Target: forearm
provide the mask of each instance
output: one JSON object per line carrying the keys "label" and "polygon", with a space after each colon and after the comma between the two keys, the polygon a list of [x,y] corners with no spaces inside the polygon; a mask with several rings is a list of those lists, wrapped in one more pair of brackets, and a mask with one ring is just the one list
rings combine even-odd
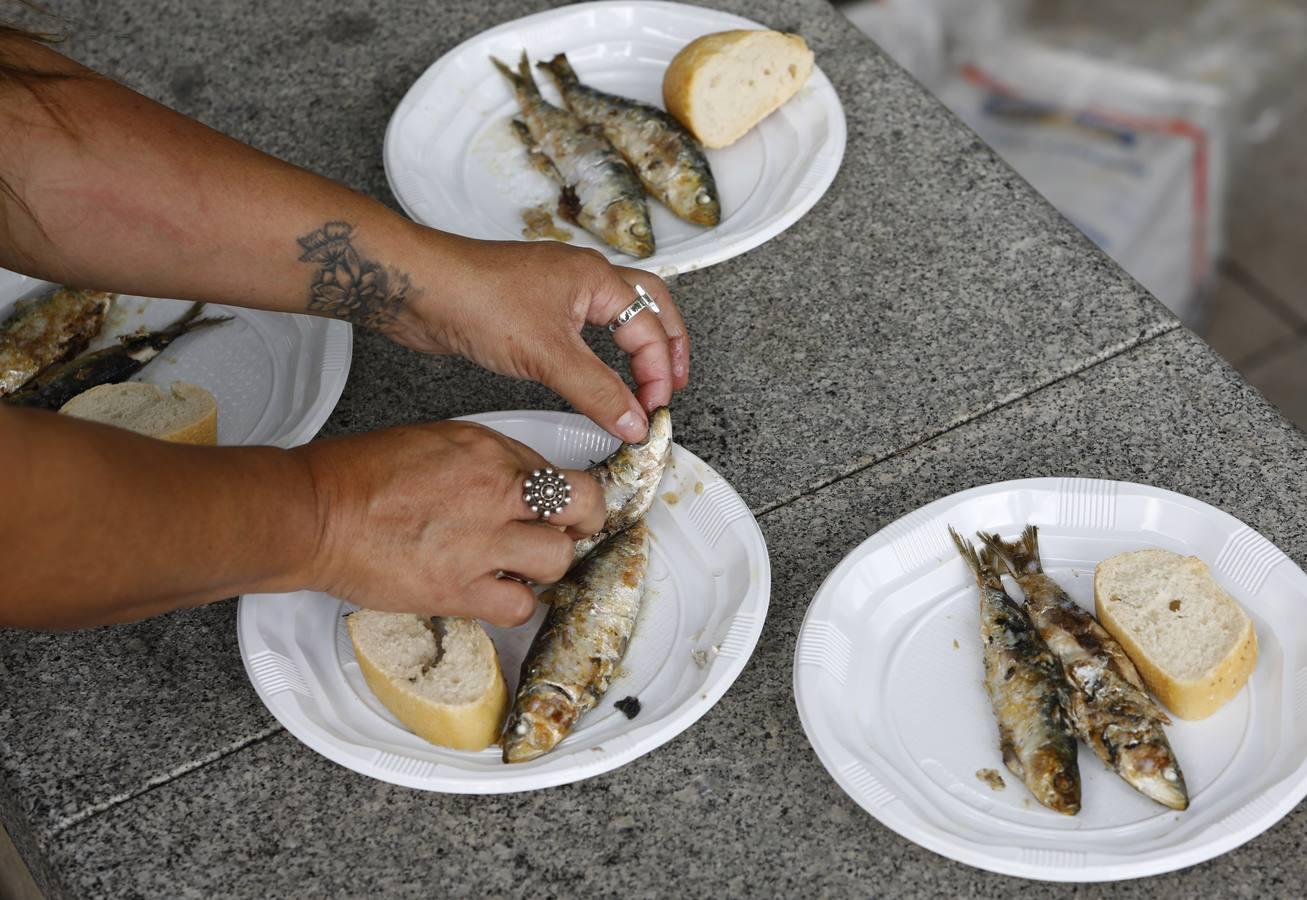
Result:
{"label": "forearm", "polygon": [[0,405],[0,490],[4,513],[0,518],[0,626],[73,627],[136,619],[245,592],[290,590],[305,587],[311,581],[319,527],[316,493],[308,467],[293,452],[267,448],[213,448],[183,447],[49,413],[8,409]]}
{"label": "forearm", "polygon": [[[87,76],[38,83],[36,94],[14,86],[0,91],[0,172],[18,196],[0,195],[0,265],[58,282],[138,294],[213,301],[269,309],[336,316],[372,325],[408,293],[426,287],[408,282],[414,256],[430,257],[443,236],[409,222],[375,201],[327,179],[268,156],[85,69],[39,45],[11,40],[0,46],[0,52],[19,53],[34,67],[65,70]],[[330,223],[343,223],[366,270],[385,278],[384,287],[343,299],[321,290],[323,259],[301,244]]]}

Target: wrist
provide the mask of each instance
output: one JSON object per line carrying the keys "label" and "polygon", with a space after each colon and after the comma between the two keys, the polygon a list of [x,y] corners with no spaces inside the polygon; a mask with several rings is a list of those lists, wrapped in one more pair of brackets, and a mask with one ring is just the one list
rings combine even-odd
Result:
{"label": "wrist", "polygon": [[272,506],[264,521],[268,532],[260,543],[274,554],[263,567],[264,572],[247,592],[278,593],[317,588],[321,584],[325,522],[324,504],[317,478],[302,448],[287,450],[267,448],[259,464],[265,470],[259,479],[260,484],[275,485],[279,501]]}

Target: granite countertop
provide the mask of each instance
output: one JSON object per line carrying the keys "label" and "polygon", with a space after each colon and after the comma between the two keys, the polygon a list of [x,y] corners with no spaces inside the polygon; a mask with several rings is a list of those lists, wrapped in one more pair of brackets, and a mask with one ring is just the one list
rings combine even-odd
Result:
{"label": "granite countertop", "polygon": [[[676,402],[678,439],[734,483],[759,519],[772,555],[772,605],[757,653],[724,699],[681,737],[616,771],[573,785],[527,794],[483,797],[431,795],[370,780],[328,762],[282,731],[244,676],[231,601],[135,624],[67,634],[4,632],[0,652],[0,817],[48,896],[252,897],[464,894],[767,893],[1007,896],[1019,883],[943,860],[884,829],[835,786],[805,741],[790,694],[792,655],[799,622],[823,575],[866,536],[928,501],[973,485],[1019,477],[1070,475],[1127,479],[1178,490],[1232,512],[1307,564],[1307,440],[828,5],[818,0],[714,0],[712,4],[805,35],[845,104],[850,139],[844,164],[827,196],[798,224],[760,249],[673,282],[695,340],[695,382]],[[407,87],[440,54],[486,27],[551,5],[541,0],[305,4],[152,0],[120,5],[69,5],[71,55],[250,143],[392,203],[379,154],[386,120]],[[351,378],[327,434],[496,409],[563,407],[548,391],[482,373],[459,361],[421,357],[359,332]],[[1216,860],[1173,875],[1115,886],[1046,889],[1051,895],[1272,892],[1307,875],[1299,847],[1307,825],[1299,808],[1265,835]]]}

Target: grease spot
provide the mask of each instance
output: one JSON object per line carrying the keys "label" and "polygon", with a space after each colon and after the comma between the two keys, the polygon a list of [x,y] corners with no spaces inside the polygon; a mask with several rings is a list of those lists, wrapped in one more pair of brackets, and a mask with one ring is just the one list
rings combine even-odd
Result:
{"label": "grease spot", "polygon": [[694,488],[694,493],[697,495],[701,495],[704,490],[704,485],[702,481],[696,481]]}
{"label": "grease spot", "polygon": [[670,491],[663,493],[662,498],[668,506],[674,506],[679,502],[680,498],[679,494],[675,492]]}

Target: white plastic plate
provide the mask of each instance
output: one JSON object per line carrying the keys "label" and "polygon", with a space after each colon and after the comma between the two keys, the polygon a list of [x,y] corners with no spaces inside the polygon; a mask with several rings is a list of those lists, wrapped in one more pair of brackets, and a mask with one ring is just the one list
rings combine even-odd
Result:
{"label": "white plastic plate", "polygon": [[[352,354],[352,329],[342,321],[208,304],[204,315],[234,317],[233,321],[181,337],[131,379],[166,386],[178,380],[202,386],[214,395],[218,408],[218,443],[224,445],[271,445],[289,447],[305,443],[316,435],[336,405],[346,383]],[[111,344],[121,335],[143,327],[157,329],[171,323],[185,312],[190,303],[120,295],[92,351]],[[0,269],[0,320],[7,318],[15,301],[47,291],[53,285]]]}
{"label": "white plastic plate", "polygon": [[[496,746],[477,753],[433,746],[408,731],[376,699],[362,678],[343,619],[355,607],[327,595],[308,592],[243,597],[237,614],[240,648],[250,679],[264,703],[289,732],[322,755],[362,774],[411,788],[456,793],[494,793],[530,790],[573,782],[612,770],[666,743],[707,713],[739,675],[760,636],[769,600],[770,567],[762,532],[740,496],[704,462],[677,445],[648,518],[653,537],[646,593],[626,657],[605,698],[552,753],[528,763],[505,765]],[[467,416],[527,444],[556,465],[580,468],[609,454],[618,442],[584,417],[565,413],[507,412]],[[544,616],[543,606],[529,623],[508,630],[489,626],[511,694],[515,690],[523,657]],[[626,696],[638,697],[642,710],[631,720],[613,706]]]}
{"label": "white plastic plate", "polygon": [[[719,11],[676,3],[617,0],[562,7],[508,22],[472,38],[441,57],[415,82],[393,113],[384,139],[384,165],[393,194],[411,217],[430,226],[476,238],[521,240],[523,209],[542,204],[556,207],[559,187],[528,164],[525,151],[508,124],[518,109],[505,78],[491,66],[491,55],[514,65],[525,48],[533,63],[565,51],[581,79],[596,88],[662,107],[662,75],[675,54],[689,41],[713,31],[765,28],[757,22]],[[842,106],[828,78],[817,67],[797,96],[731,147],[707,151],[724,210],[721,223],[710,230],[681,221],[655,200],[649,199],[657,252],[643,261],[611,249],[579,227],[558,223],[573,234],[572,244],[597,248],[615,263],[639,266],[665,276],[712,265],[754,248],[790,227],[818,201],[832,182],[843,157],[847,131]],[[560,101],[546,73],[538,72],[537,81],[548,100]]]}
{"label": "white plastic plate", "polygon": [[[831,572],[810,605],[798,639],[794,678],[797,707],[809,740],[836,782],[881,823],[920,845],[962,863],[1006,874],[1052,881],[1084,882],[1137,878],[1190,866],[1237,847],[1275,824],[1307,793],[1307,575],[1270,542],[1232,516],[1201,502],[1163,489],[1121,482],[1077,479],[1034,479],[986,485],[938,500],[886,527],[854,550]],[[1154,547],[1199,557],[1253,618],[1261,651],[1251,682],[1228,704],[1207,720],[1176,723],[1166,729],[1187,780],[1192,806],[1184,813],[1160,806],[1132,790],[1081,745],[1082,812],[1071,818],[1040,807],[1001,763],[996,726],[983,685],[976,585],[948,538],[948,524],[967,536],[982,528],[1014,536],[1027,523],[1038,524],[1044,567],[1076,600],[1091,610],[1094,567],[1118,552]],[[985,767],[1000,771],[1008,787],[995,793],[973,774]]]}

